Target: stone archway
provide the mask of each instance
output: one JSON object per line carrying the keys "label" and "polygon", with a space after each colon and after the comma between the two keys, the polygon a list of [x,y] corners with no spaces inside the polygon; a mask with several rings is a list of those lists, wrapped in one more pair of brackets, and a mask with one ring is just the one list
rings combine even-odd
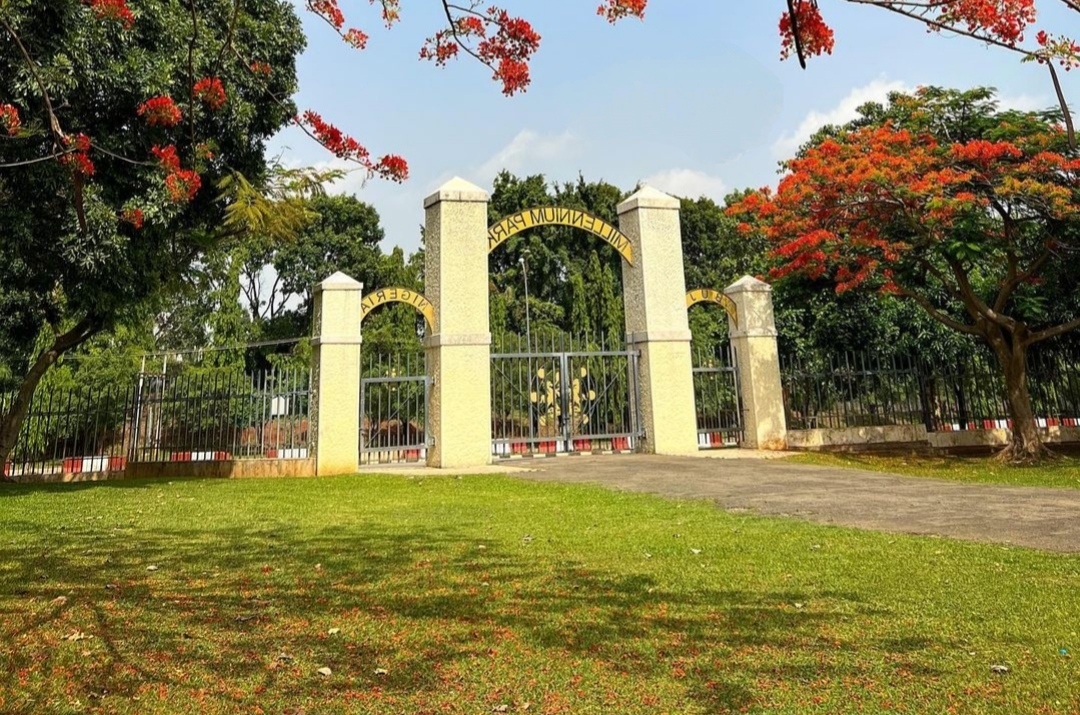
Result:
{"label": "stone archway", "polygon": [[[638,451],[643,434],[639,406],[639,350],[620,335],[582,335],[574,331],[534,342],[529,335],[503,334],[491,356],[492,430],[492,455],[497,458],[575,453],[607,454]],[[582,210],[556,206],[530,208],[500,220],[488,228],[489,255],[521,232],[544,226],[564,226],[597,237],[615,249],[625,264],[634,265],[633,242],[615,226]]]}
{"label": "stone archway", "polygon": [[421,293],[407,288],[399,287],[392,287],[376,290],[366,295],[361,302],[361,321],[375,309],[391,303],[403,303],[411,306],[424,317],[429,331],[433,334],[435,330],[435,323],[436,317],[434,307]]}
{"label": "stone archway", "polygon": [[461,178],[453,179],[426,199],[425,264],[425,292],[435,311],[437,331],[425,340],[433,380],[430,423],[435,443],[428,453],[428,464],[441,467],[472,466],[491,462],[491,387],[475,378],[490,371],[491,341],[488,305],[488,254],[513,234],[544,221],[565,222],[594,234],[621,249],[627,348],[639,355],[639,402],[643,451],[667,454],[696,453],[694,401],[679,217],[679,201],[651,187],[644,187],[619,205],[619,229],[568,209],[537,209],[510,217],[494,227],[487,225],[488,193]]}

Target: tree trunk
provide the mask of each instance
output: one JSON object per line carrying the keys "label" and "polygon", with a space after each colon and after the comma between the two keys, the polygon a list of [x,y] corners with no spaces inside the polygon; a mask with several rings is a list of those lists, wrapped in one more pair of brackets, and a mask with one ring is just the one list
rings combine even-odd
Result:
{"label": "tree trunk", "polygon": [[1027,354],[1028,346],[1018,339],[1006,342],[1003,338],[991,339],[991,344],[1004,374],[1007,401],[1012,422],[1010,443],[998,453],[997,458],[1004,462],[1022,464],[1037,462],[1052,457],[1053,453],[1043,445],[1032,405],[1027,380]]}
{"label": "tree trunk", "polygon": [[[82,321],[70,331],[58,336],[50,347],[40,354],[24,377],[14,400],[0,419],[0,465],[6,466],[17,441],[37,387],[49,368],[66,352],[78,346],[97,332],[96,324],[88,318]],[[0,473],[4,481],[14,481],[4,468]]]}

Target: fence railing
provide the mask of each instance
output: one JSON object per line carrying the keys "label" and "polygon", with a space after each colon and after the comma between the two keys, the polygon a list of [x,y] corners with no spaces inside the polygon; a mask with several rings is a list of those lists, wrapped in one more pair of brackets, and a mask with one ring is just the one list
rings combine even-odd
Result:
{"label": "fence railing", "polygon": [[[103,388],[73,388],[54,390],[38,390],[33,397],[18,439],[6,462],[2,465],[4,476],[13,477],[68,473],[117,471],[125,468],[130,448],[130,426],[135,387],[126,385]],[[6,414],[15,398],[14,394],[0,395],[0,409]]]}
{"label": "fence railing", "polygon": [[[41,389],[35,394],[15,447],[3,469],[8,476],[27,476],[66,473],[122,471],[128,462],[213,461],[260,458],[293,459],[308,457],[309,431],[309,372],[305,370],[270,370],[248,373],[238,370],[210,369],[166,374],[140,374],[131,385],[94,388]],[[0,396],[0,409],[7,410],[14,395]]]}
{"label": "fence railing", "polygon": [[[972,351],[969,355],[950,361],[932,361],[915,357],[883,357],[852,353],[818,359],[781,358],[781,370],[788,429],[830,429],[875,426],[923,425],[928,431],[951,431],[1010,427],[1009,412],[1002,372],[994,358],[983,351]],[[1064,350],[1032,351],[1029,357],[1028,386],[1040,425],[1077,425],[1080,418],[1080,355]]]}
{"label": "fence railing", "polygon": [[308,370],[265,371],[249,374],[236,370],[211,370],[175,375],[144,375],[140,377],[135,410],[132,459],[144,462],[175,461],[211,461],[258,458],[303,458],[307,456],[308,439],[309,375]]}

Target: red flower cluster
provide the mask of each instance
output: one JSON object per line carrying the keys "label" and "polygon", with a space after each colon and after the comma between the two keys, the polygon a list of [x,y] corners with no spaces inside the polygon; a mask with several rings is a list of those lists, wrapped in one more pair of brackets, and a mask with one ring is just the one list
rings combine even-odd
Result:
{"label": "red flower cluster", "polygon": [[[348,44],[358,49],[364,49],[368,40],[368,35],[359,29],[353,28],[343,32],[345,19],[337,0],[306,0],[307,8],[320,17],[334,28]],[[396,1],[392,3],[387,0],[383,0],[383,15],[389,25],[393,21],[387,18],[387,12],[392,12],[396,20]],[[388,10],[388,5],[394,6]],[[377,0],[372,0],[373,4]]]}
{"label": "red flower cluster", "polygon": [[14,136],[18,134],[21,129],[21,122],[17,108],[9,104],[0,104],[0,130],[4,131],[10,136]]}
{"label": "red flower cluster", "polygon": [[193,88],[194,95],[206,104],[213,110],[218,110],[224,106],[227,100],[226,93],[221,80],[217,78],[204,78],[197,81]]}
{"label": "red flower cluster", "polygon": [[187,203],[194,199],[201,187],[201,178],[198,173],[192,170],[182,170],[169,174],[166,178],[166,188],[171,200],[177,203]]}
{"label": "red flower cluster", "polygon": [[[493,70],[493,78],[501,82],[506,96],[525,89],[530,81],[528,61],[539,47],[541,37],[525,19],[511,16],[504,10],[491,5],[486,12],[486,17],[481,17],[473,13],[455,20],[452,28],[440,31],[426,41],[420,52],[420,58],[432,60],[441,65],[458,55],[459,45],[471,38],[481,38],[474,50],[475,55]],[[497,29],[495,33],[489,35],[488,27],[494,25]]]}
{"label": "red flower cluster", "polygon": [[1080,66],[1080,45],[1068,37],[1054,35],[1041,30],[1036,37],[1036,41],[1043,49],[1037,56],[1037,60],[1041,65],[1052,59],[1059,61],[1064,68],[1068,71],[1075,67]]}
{"label": "red flower cluster", "polygon": [[321,115],[308,109],[298,121],[303,125],[307,125],[321,144],[339,158],[364,163],[369,160],[370,152],[353,138],[345,134],[335,126],[323,120]]}
{"label": "red flower cluster", "polygon": [[272,73],[272,68],[268,63],[256,61],[251,63],[250,68],[253,73],[268,76]]}
{"label": "red flower cluster", "polygon": [[605,0],[597,9],[597,14],[605,17],[609,22],[614,23],[623,18],[629,16],[643,19],[648,0]]}
{"label": "red flower cluster", "polygon": [[779,26],[782,39],[781,57],[786,60],[796,49],[795,29],[799,34],[799,40],[806,56],[815,56],[823,54],[831,54],[834,46],[834,33],[821,16],[816,0],[795,0],[795,20],[794,24],[790,13],[783,13]]}
{"label": "red flower cluster", "polygon": [[138,107],[137,114],[146,118],[147,123],[153,126],[171,127],[177,125],[182,119],[181,111],[172,98],[165,96],[160,96],[149,99]]}
{"label": "red flower cluster", "polygon": [[357,163],[366,168],[370,174],[397,181],[404,181],[408,176],[408,165],[402,157],[391,155],[382,157],[377,163],[372,161],[368,150],[353,138],[345,134],[337,127],[323,120],[319,114],[309,110],[301,117],[296,118],[297,123],[308,128],[320,143],[339,158]]}
{"label": "red flower cluster", "polygon": [[457,56],[459,47],[453,33],[448,30],[441,30],[426,41],[419,54],[420,58],[433,60],[438,65],[442,65]]}
{"label": "red flower cluster", "polygon": [[1013,143],[1000,141],[994,142],[979,139],[969,141],[963,144],[953,144],[950,148],[951,156],[960,162],[968,162],[988,168],[991,164],[1009,159],[1020,159],[1024,153]]}
{"label": "red flower cluster", "polygon": [[948,0],[936,4],[940,6],[938,21],[947,25],[965,25],[968,30],[974,32],[983,31],[1001,41],[1011,45],[1023,40],[1023,33],[1027,25],[1035,21],[1036,15],[1034,0]]}
{"label": "red flower cluster", "polygon": [[370,36],[358,29],[354,28],[347,31],[343,36],[346,43],[358,49],[364,49]]}
{"label": "red flower cluster", "polygon": [[158,146],[153,146],[151,152],[167,173],[165,182],[167,191],[171,200],[177,203],[186,203],[193,199],[201,187],[201,178],[196,171],[182,169],[175,145],[170,145],[163,148]]}
{"label": "red flower cluster", "polygon": [[69,167],[76,176],[90,177],[95,174],[96,168],[89,157],[89,151],[91,147],[91,141],[87,135],[81,133],[71,136],[64,137],[63,142],[67,152],[60,157],[59,162],[63,165]]}
{"label": "red flower cluster", "polygon": [[340,30],[343,26],[345,21],[339,6],[337,0],[307,0],[307,5],[310,10],[324,19],[336,29]]}
{"label": "red flower cluster", "polygon": [[374,172],[379,175],[391,180],[400,182],[408,179],[409,173],[408,165],[405,159],[397,155],[387,155],[382,157],[374,167]]}
{"label": "red flower cluster", "polygon": [[91,10],[98,19],[103,19],[115,21],[122,23],[126,29],[130,29],[133,25],[135,21],[135,17],[126,3],[126,0],[82,0],[89,5]]}
{"label": "red flower cluster", "polygon": [[142,210],[137,208],[128,208],[123,211],[121,215],[121,220],[132,225],[137,230],[142,229],[144,224],[144,215]]}
{"label": "red flower cluster", "polygon": [[491,6],[487,12],[498,26],[498,32],[492,37],[486,39],[477,46],[478,55],[487,62],[498,61],[498,67],[494,78],[501,80],[504,86],[504,93],[510,95],[526,88],[530,81],[528,63],[529,59],[539,48],[541,37],[526,20],[521,18],[509,16],[506,11]]}
{"label": "red flower cluster", "polygon": [[181,166],[179,157],[175,145],[170,145],[163,148],[156,145],[151,148],[152,155],[156,158],[165,170],[172,173],[180,170]]}

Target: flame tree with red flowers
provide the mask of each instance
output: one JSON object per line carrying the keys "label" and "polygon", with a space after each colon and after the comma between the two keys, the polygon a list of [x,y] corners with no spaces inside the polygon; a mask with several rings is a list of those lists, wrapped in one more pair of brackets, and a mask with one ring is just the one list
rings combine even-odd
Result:
{"label": "flame tree with red flowers", "polygon": [[1080,154],[1071,148],[1059,116],[998,110],[991,90],[958,91],[924,88],[912,95],[893,94],[890,104],[843,128],[824,131],[785,165],[786,172],[775,191],[766,189],[750,195],[729,211],[752,218],[745,230],[763,230],[771,244],[775,278],[797,275],[816,280],[830,277],[839,291],[880,291],[912,301],[942,324],[986,343],[1001,366],[1013,428],[1011,441],[1000,457],[1011,462],[1031,462],[1046,457],[1028,391],[1027,358],[1031,346],[1080,328],[1080,318],[1065,305],[1050,305],[1047,296],[1075,295],[1080,285],[1070,266],[1080,260]]}

